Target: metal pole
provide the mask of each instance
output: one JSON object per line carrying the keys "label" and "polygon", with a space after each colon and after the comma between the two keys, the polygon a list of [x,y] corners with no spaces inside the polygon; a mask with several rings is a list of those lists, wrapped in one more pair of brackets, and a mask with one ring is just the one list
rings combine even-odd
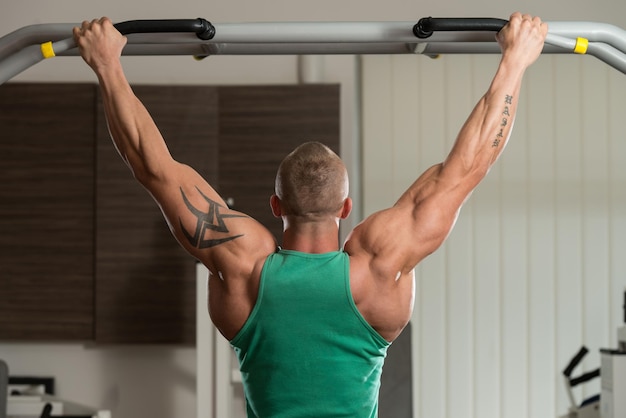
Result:
{"label": "metal pole", "polygon": [[[203,19],[194,20],[132,21],[115,24],[126,32],[135,30],[141,33],[128,33],[128,42],[123,55],[190,55],[201,57],[212,55],[272,55],[383,54],[422,54],[432,56],[451,53],[501,53],[493,32],[505,22],[498,19],[487,19],[498,24],[489,26],[489,31],[470,31],[474,27],[465,23],[465,19],[451,19],[452,25],[446,22],[445,31],[435,31],[421,39],[414,35],[414,22],[296,22],[228,23],[212,25]],[[70,32],[74,24],[30,25],[0,38],[0,85],[45,58],[59,55],[78,55]],[[550,29],[543,53],[588,53],[626,74],[626,31],[608,24],[588,22],[547,22]],[[454,26],[460,22],[459,31],[454,31]]]}

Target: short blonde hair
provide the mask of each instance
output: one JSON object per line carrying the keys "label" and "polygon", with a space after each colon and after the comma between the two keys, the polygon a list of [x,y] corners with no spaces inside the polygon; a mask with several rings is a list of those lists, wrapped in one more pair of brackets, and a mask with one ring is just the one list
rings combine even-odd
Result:
{"label": "short blonde hair", "polygon": [[319,142],[308,142],[301,145],[284,158],[278,169],[275,185],[275,193],[283,203],[285,215],[299,216],[308,218],[328,215],[339,211],[348,195],[348,177],[346,167],[338,155],[325,145]]}

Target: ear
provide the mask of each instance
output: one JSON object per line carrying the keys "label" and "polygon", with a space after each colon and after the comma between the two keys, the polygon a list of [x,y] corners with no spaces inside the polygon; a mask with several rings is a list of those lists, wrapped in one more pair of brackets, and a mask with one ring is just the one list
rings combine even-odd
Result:
{"label": "ear", "polygon": [[350,215],[353,205],[352,199],[349,197],[344,200],[340,217],[341,219],[345,219]]}
{"label": "ear", "polygon": [[275,217],[280,218],[282,215],[282,213],[280,205],[280,198],[275,194],[273,194],[270,199],[270,205],[272,212]]}

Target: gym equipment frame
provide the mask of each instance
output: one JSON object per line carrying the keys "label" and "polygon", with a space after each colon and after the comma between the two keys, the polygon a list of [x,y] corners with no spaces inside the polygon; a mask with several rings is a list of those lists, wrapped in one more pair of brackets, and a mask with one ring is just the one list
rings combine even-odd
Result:
{"label": "gym equipment frame", "polygon": [[[282,22],[213,24],[204,19],[160,20],[135,20],[115,24],[116,28],[129,38],[122,55],[190,55],[199,59],[214,55],[297,55],[366,54],[419,54],[434,57],[444,54],[483,54],[500,53],[494,34],[506,24],[506,20],[490,18],[435,18],[427,17],[415,22]],[[0,85],[44,59],[56,56],[77,56],[78,52],[72,36],[72,28],[78,24],[40,24],[23,27],[0,38]],[[590,22],[548,22],[549,31],[543,53],[571,53],[592,55],[626,75],[626,31],[610,24]]]}

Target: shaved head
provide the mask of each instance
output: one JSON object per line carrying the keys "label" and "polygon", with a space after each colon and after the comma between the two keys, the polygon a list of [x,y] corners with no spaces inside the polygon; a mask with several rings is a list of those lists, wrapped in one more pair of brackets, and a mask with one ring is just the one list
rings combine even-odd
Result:
{"label": "shaved head", "polygon": [[286,215],[312,218],[333,214],[342,208],[343,203],[348,195],[348,177],[346,168],[342,160],[327,146],[318,142],[308,142],[301,145],[284,158],[278,169],[275,185],[275,193],[282,202]]}

